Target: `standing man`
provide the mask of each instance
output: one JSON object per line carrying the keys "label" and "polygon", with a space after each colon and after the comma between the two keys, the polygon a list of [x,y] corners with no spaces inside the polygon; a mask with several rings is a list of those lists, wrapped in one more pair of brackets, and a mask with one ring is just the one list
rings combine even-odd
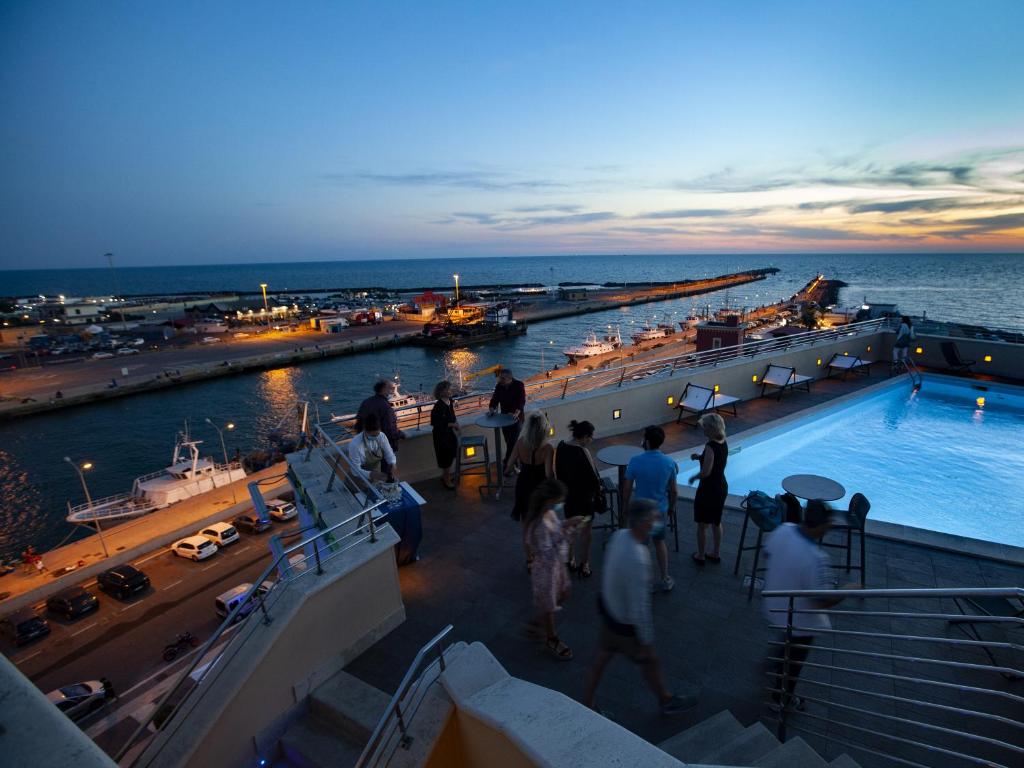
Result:
{"label": "standing man", "polygon": [[507,466],[509,457],[518,439],[522,426],[522,421],[526,403],[525,383],[514,378],[512,371],[507,368],[503,368],[498,371],[497,382],[489,404],[488,415],[493,415],[500,407],[500,412],[504,414],[511,414],[516,419],[514,424],[502,428],[504,447],[502,458],[502,466]]}
{"label": "standing man", "polygon": [[628,508],[632,496],[654,502],[659,513],[651,530],[660,576],[653,588],[655,592],[670,592],[674,586],[674,581],[668,573],[668,552],[665,540],[668,519],[676,514],[677,494],[676,476],[679,470],[677,464],[660,450],[665,438],[664,430],[659,426],[654,425],[644,428],[642,445],[644,452],[633,457],[626,468],[624,486],[622,490],[623,506]]}
{"label": "standing man", "polygon": [[663,714],[678,714],[696,703],[694,696],[675,696],[666,689],[658,658],[654,648],[653,620],[649,584],[650,576],[650,557],[646,543],[659,512],[656,503],[639,498],[628,507],[628,529],[616,531],[608,542],[603,565],[601,591],[598,605],[602,623],[599,648],[587,678],[583,703],[593,710],[596,690],[606,666],[616,654],[622,654],[642,667],[645,679],[657,698]]}
{"label": "standing man", "polygon": [[397,425],[397,419],[389,398],[397,389],[395,382],[387,380],[379,380],[373,385],[374,394],[362,402],[357,412],[355,424],[356,433],[363,431],[368,416],[372,414],[376,416],[381,430],[387,438],[392,450],[397,451],[399,439],[405,439],[405,433],[400,430]]}
{"label": "standing man", "polygon": [[[832,526],[846,524],[843,515],[834,511],[821,501],[811,500],[807,504],[801,524],[785,523],[769,534],[765,544],[766,568],[764,591],[832,590],[832,578],[829,559],[818,543]],[[803,700],[793,695],[797,680],[814,640],[814,631],[831,629],[828,614],[805,612],[833,607],[843,599],[840,594],[833,598],[795,598],[791,634],[786,631],[789,597],[765,597],[761,607],[780,644],[772,646],[770,666],[771,670],[772,703],[776,711],[781,707],[803,709]],[[860,588],[860,584],[850,584],[843,588]],[[785,675],[785,698],[782,694],[783,677]]]}

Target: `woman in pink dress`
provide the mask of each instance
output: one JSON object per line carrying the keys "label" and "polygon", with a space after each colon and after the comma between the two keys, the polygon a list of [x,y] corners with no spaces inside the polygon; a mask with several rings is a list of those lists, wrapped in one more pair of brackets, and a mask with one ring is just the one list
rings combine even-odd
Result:
{"label": "woman in pink dress", "polygon": [[561,520],[567,486],[552,477],[541,482],[531,497],[525,520],[526,536],[532,555],[531,582],[535,618],[529,626],[532,633],[543,634],[545,647],[556,659],[568,661],[573,658],[573,652],[558,636],[555,629],[554,615],[568,595],[570,582],[566,562],[570,544],[584,520],[583,516]]}

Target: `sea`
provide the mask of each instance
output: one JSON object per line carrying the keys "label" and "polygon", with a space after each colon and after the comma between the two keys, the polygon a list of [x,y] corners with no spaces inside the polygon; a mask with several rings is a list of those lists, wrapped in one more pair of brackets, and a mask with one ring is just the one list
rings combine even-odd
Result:
{"label": "sea", "polygon": [[[909,314],[1024,332],[1024,254],[947,254],[610,255],[353,261],[119,268],[115,274],[118,294],[161,294],[171,286],[175,292],[257,292],[263,282],[272,294],[375,287],[397,289],[453,286],[452,274],[459,274],[461,285],[658,282],[700,278],[764,267],[780,269],[768,279],[694,298],[631,307],[531,324],[526,336],[454,351],[404,347],[242,375],[0,423],[0,561],[15,559],[29,543],[42,552],[90,531],[65,523],[66,506],[84,501],[79,479],[62,457],[94,464],[86,479],[94,499],[130,489],[134,478],[168,465],[177,435],[186,425],[194,438],[203,439],[203,454],[221,456],[219,436],[204,421],[233,422],[237,428],[225,434],[228,454],[266,448],[268,432],[291,426],[297,401],[315,401],[322,415],[354,411],[375,378],[399,375],[404,391],[425,390],[454,369],[471,372],[500,362],[524,378],[564,360],[561,350],[582,340],[587,333],[618,324],[624,337],[645,321],[682,318],[693,308],[754,307],[790,296],[818,273],[847,283],[840,293],[841,306],[892,302]],[[54,295],[79,296],[112,294],[115,277],[108,268],[0,271],[0,296]]]}

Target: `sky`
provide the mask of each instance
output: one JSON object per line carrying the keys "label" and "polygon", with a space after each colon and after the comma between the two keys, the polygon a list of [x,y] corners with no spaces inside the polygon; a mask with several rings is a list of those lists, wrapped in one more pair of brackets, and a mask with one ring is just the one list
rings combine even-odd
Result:
{"label": "sky", "polygon": [[581,253],[974,252],[1024,252],[1024,4],[1018,0],[806,2],[465,2],[71,2],[0,2],[0,268],[104,267],[103,253],[115,252],[120,266],[275,261]]}

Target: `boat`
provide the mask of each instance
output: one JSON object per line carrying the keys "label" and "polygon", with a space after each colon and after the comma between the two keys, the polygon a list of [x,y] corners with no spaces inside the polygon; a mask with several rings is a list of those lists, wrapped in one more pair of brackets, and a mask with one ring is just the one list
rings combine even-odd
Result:
{"label": "boat", "polygon": [[670,334],[662,325],[653,325],[648,323],[637,332],[631,335],[634,343],[636,343],[664,338]]}
{"label": "boat", "polygon": [[617,329],[599,339],[594,332],[589,333],[586,339],[579,345],[566,348],[562,353],[572,362],[605,354],[619,349],[622,345],[620,335]]}
{"label": "boat", "polygon": [[675,327],[667,314],[663,317],[662,321],[657,324],[656,328],[663,330],[665,336],[670,336],[676,333]]}
{"label": "boat", "polygon": [[695,327],[700,322],[700,318],[697,314],[694,306],[692,303],[688,315],[683,320],[679,321],[680,330],[687,331]]}
{"label": "boat", "polygon": [[84,524],[137,517],[245,478],[247,474],[239,462],[219,463],[210,458],[200,456],[199,446],[203,441],[190,439],[187,430],[178,435],[170,465],[159,471],[136,478],[131,491],[75,506],[69,505],[67,522]]}

